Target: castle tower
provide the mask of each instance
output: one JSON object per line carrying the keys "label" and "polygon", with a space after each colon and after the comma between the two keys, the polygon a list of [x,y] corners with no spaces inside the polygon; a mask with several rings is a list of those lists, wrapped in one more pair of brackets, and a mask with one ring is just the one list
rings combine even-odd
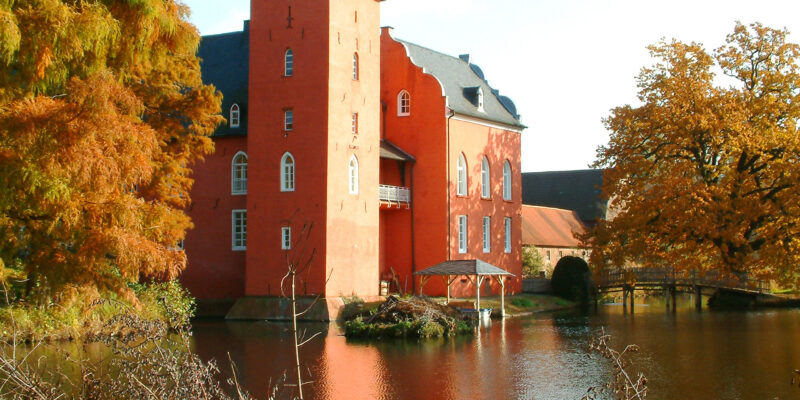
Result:
{"label": "castle tower", "polygon": [[[310,271],[299,280],[298,295],[371,296],[378,294],[379,216],[378,196],[380,132],[380,55],[379,0],[251,0],[249,92],[248,170],[246,279],[245,290],[246,296],[275,296],[281,294],[280,283],[286,272],[287,255],[295,254],[305,245],[306,254],[315,253]],[[297,243],[304,225],[314,223],[309,240]]]}

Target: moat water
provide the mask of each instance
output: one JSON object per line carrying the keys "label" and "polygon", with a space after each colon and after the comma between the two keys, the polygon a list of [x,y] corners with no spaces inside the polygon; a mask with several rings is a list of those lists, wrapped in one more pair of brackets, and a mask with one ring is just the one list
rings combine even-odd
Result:
{"label": "moat water", "polygon": [[[480,329],[475,337],[435,341],[402,340],[376,341],[356,341],[346,339],[337,325],[303,324],[309,335],[319,331],[323,334],[302,348],[303,371],[314,382],[304,388],[307,399],[580,399],[590,387],[603,385],[614,372],[609,361],[587,351],[589,340],[602,328],[613,337],[612,346],[620,350],[629,344],[637,344],[641,350],[631,356],[633,372],[642,371],[648,379],[648,399],[800,399],[800,388],[790,385],[792,371],[800,367],[800,310],[732,311],[695,311],[690,297],[684,297],[676,312],[668,312],[661,298],[646,299],[636,306],[634,314],[624,313],[621,305],[601,305],[597,312],[572,312],[506,319]],[[216,358],[224,371],[228,370],[228,353],[236,365],[239,382],[257,398],[265,398],[268,386],[294,367],[293,348],[289,325],[269,322],[228,322],[198,319],[194,325],[193,347],[204,358]]]}

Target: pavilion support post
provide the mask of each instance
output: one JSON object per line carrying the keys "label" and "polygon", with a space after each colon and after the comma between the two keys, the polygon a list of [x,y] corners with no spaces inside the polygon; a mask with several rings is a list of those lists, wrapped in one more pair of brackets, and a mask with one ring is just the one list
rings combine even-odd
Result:
{"label": "pavilion support post", "polygon": [[481,308],[480,301],[480,296],[481,286],[483,282],[483,276],[477,276],[477,286],[476,293],[477,293],[476,297],[477,301],[477,306],[479,321],[480,319],[480,312]]}
{"label": "pavilion support post", "polygon": [[505,318],[504,294],[504,276],[496,276],[501,288],[501,307],[500,314],[501,318]]}
{"label": "pavilion support post", "polygon": [[664,286],[664,288],[665,302],[667,311],[669,311],[670,307],[670,293],[669,288],[668,286]]}
{"label": "pavilion support post", "polygon": [[419,291],[418,295],[421,296],[423,295],[423,288],[424,286],[427,282],[430,277],[428,276],[422,276],[420,279]]}
{"label": "pavilion support post", "polygon": [[451,285],[450,275],[443,275],[442,277],[446,285],[446,304],[448,304],[449,306],[450,300],[450,283]]}

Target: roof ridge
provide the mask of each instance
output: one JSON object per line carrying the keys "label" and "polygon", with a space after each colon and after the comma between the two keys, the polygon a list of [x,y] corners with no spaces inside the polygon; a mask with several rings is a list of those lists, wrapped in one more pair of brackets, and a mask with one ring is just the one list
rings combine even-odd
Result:
{"label": "roof ridge", "polygon": [[577,211],[573,210],[555,207],[542,206],[534,205],[523,204],[522,207],[545,209],[549,209],[563,211],[574,213]]}
{"label": "roof ridge", "polygon": [[205,35],[201,35],[201,39],[212,37],[218,37],[228,35],[242,34],[246,32],[243,30],[239,30],[241,31],[235,31],[227,32],[212,34]]}
{"label": "roof ridge", "polygon": [[449,54],[436,50],[430,48],[419,44],[402,39],[396,38],[392,38],[395,40],[402,43],[412,45],[432,52],[438,54],[448,57],[461,62],[465,62],[465,61],[456,56],[453,56]]}

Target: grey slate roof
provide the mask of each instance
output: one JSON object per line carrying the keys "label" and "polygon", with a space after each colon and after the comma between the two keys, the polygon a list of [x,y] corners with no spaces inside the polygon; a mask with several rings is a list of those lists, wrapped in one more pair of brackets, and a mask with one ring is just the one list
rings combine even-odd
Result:
{"label": "grey slate roof", "polygon": [[498,267],[480,260],[452,260],[441,263],[420,271],[415,272],[414,275],[422,275],[426,276],[437,275],[505,275],[514,276],[514,275]]}
{"label": "grey slate roof", "polygon": [[536,172],[522,174],[522,203],[527,205],[551,207],[576,211],[582,221],[591,224],[606,217],[607,203],[602,200],[600,188],[603,182],[602,170],[589,169],[587,170]]}
{"label": "grey slate roof", "polygon": [[[457,113],[517,127],[524,128],[513,102],[507,97],[499,95],[499,91],[490,87],[479,67],[460,58],[449,56],[406,41],[394,39],[404,45],[413,63],[438,79],[443,88],[448,100],[448,106]],[[485,113],[477,109],[477,88],[483,89]]]}
{"label": "grey slate roof", "polygon": [[206,84],[212,84],[223,94],[222,115],[229,120],[231,106],[235,103],[240,106],[240,128],[230,128],[229,122],[218,127],[214,134],[214,137],[247,135],[247,115],[249,68],[249,21],[245,21],[245,27],[244,31],[214,35],[202,36],[197,56],[201,58],[202,81]]}

